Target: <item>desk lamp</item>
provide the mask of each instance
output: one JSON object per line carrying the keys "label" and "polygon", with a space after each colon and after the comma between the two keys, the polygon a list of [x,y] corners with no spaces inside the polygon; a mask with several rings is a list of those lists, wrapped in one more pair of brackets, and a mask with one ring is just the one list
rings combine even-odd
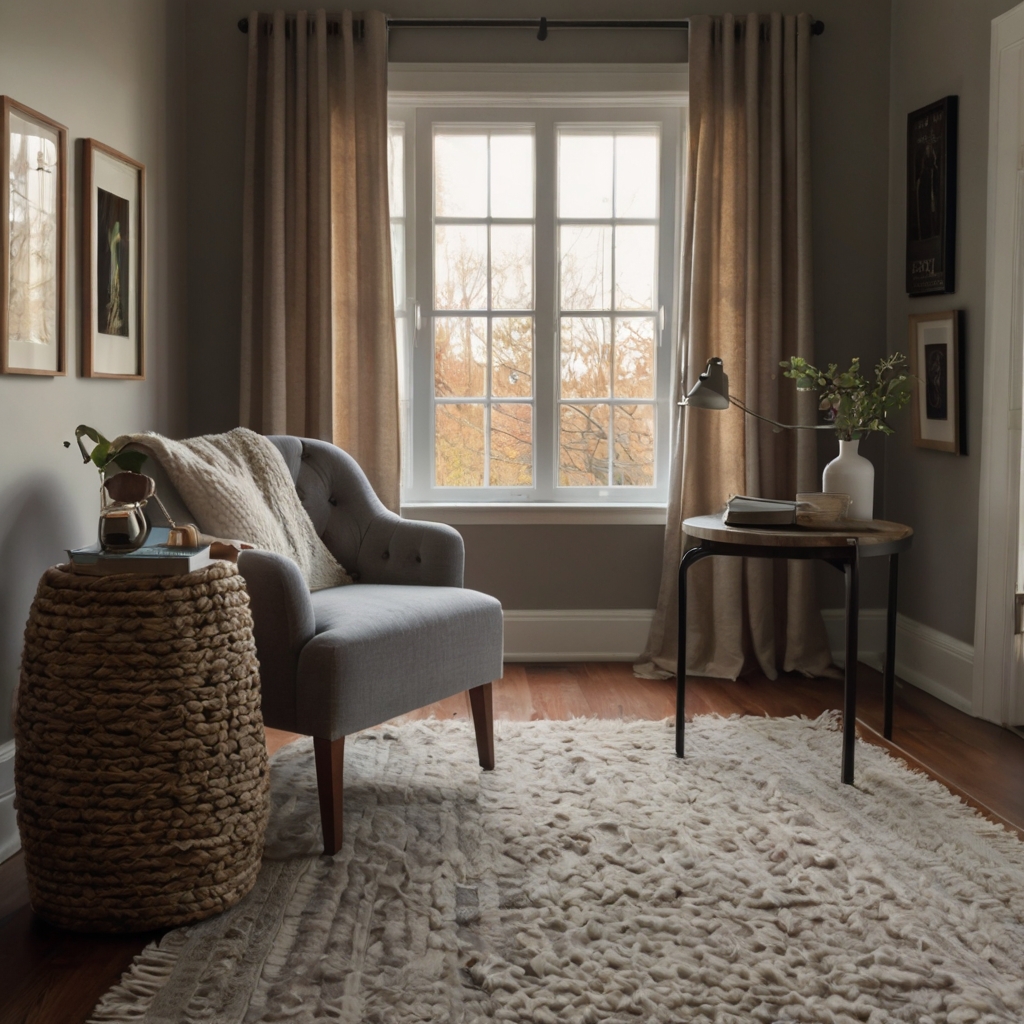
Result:
{"label": "desk lamp", "polygon": [[729,394],[728,379],[722,359],[718,357],[712,357],[708,362],[705,371],[700,374],[697,381],[684,398],[680,401],[680,405],[721,411],[727,409],[731,403],[745,413],[772,425],[777,433],[783,429],[816,429],[829,430],[834,429],[832,424],[817,425],[799,424],[785,424],[760,414],[752,410],[739,400]]}

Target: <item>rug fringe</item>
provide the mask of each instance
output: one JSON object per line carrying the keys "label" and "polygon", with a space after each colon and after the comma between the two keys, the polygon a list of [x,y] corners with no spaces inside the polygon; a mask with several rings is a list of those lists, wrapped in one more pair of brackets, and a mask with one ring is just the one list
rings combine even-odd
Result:
{"label": "rug fringe", "polygon": [[169,980],[189,936],[189,928],[181,928],[170,932],[157,942],[151,943],[136,957],[117,985],[110,989],[97,1003],[86,1024],[129,1024],[143,1019],[157,994]]}

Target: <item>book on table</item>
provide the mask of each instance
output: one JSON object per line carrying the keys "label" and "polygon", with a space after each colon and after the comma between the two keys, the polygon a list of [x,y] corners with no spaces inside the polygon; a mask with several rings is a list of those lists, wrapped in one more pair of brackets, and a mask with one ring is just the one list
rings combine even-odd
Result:
{"label": "book on table", "polygon": [[194,547],[171,547],[167,543],[169,529],[153,527],[143,547],[131,552],[119,553],[103,551],[98,543],[85,547],[66,550],[74,572],[95,575],[129,574],[150,575],[183,575],[204,567],[212,562],[209,545]]}
{"label": "book on table", "polygon": [[792,525],[796,523],[797,501],[767,499],[742,495],[735,495],[727,502],[724,518],[724,524],[734,526],[753,526]]}

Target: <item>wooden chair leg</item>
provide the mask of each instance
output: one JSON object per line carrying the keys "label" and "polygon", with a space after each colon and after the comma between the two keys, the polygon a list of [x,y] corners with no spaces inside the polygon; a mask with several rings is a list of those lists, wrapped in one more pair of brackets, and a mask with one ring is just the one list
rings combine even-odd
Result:
{"label": "wooden chair leg", "polygon": [[332,741],[314,736],[314,749],[317,781],[325,854],[333,855],[341,848],[343,836],[343,773],[344,737]]}
{"label": "wooden chair leg", "polygon": [[495,757],[493,729],[492,685],[488,683],[468,690],[474,722],[480,766],[486,770],[493,770],[495,766]]}

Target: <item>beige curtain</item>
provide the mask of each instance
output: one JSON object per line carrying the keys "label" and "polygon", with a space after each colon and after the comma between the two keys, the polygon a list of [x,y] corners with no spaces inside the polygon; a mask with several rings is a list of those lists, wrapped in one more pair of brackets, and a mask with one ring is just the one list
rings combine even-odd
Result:
{"label": "beige curtain", "polygon": [[[758,412],[784,422],[814,423],[814,396],[795,392],[793,381],[783,378],[778,362],[792,354],[813,358],[809,140],[809,16],[753,15],[691,18],[689,38],[690,120],[683,253],[680,394],[687,391],[712,355],[723,358],[732,393]],[[674,407],[677,414],[665,548],[658,607],[639,674],[669,674],[677,671],[677,570],[685,541],[680,524],[686,517],[718,511],[733,493],[792,499],[796,491],[819,491],[813,430],[779,432],[732,407],[724,412]],[[715,557],[699,562],[689,573],[687,672],[729,679],[756,665],[773,680],[779,668],[811,675],[830,674],[831,657],[815,593],[813,563]]]}
{"label": "beige curtain", "polygon": [[378,12],[332,14],[329,22],[322,9],[313,15],[250,14],[243,231],[243,286],[240,418],[243,425],[264,433],[289,433],[332,441],[356,458],[385,505],[396,510],[399,502],[398,386],[391,267],[387,148],[387,34],[385,16]]}

